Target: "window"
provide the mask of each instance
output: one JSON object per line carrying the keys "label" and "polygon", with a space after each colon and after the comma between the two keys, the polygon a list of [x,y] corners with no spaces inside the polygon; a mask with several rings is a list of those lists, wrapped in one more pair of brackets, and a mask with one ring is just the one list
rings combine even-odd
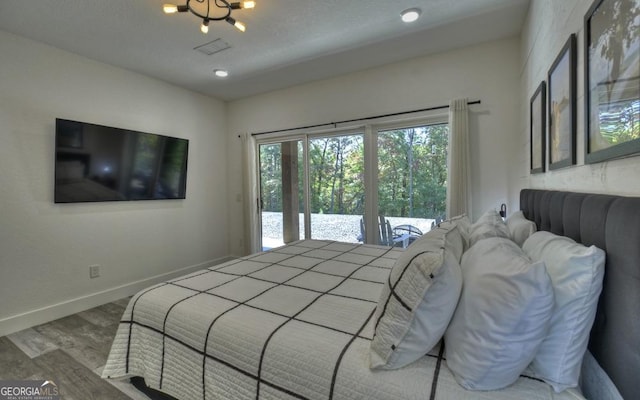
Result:
{"label": "window", "polygon": [[347,242],[358,242],[360,235],[360,221],[364,212],[365,192],[363,179],[364,161],[363,133],[336,136],[314,137],[309,140],[309,171],[310,223],[310,238],[332,240]]}
{"label": "window", "polygon": [[[434,222],[444,218],[446,202],[448,124],[439,122],[406,126],[367,127],[360,130],[319,135],[306,134],[296,138],[285,137],[281,140],[259,141],[262,235],[263,249],[271,248],[302,238],[323,239],[357,243],[367,241],[366,226],[375,225],[374,234],[370,235],[368,241],[389,245],[406,246],[419,235],[429,230]],[[366,140],[373,144],[368,149],[365,145]],[[374,161],[367,164],[366,159]]]}
{"label": "window", "polygon": [[[446,211],[447,165],[448,124],[436,124],[396,129],[391,129],[378,132],[377,144],[377,158],[378,168],[377,191],[378,215],[388,219],[392,229],[392,236],[387,235],[386,244],[394,244],[390,241],[395,235],[397,243],[398,236],[411,241],[417,236],[429,230],[432,224],[444,219]],[[388,231],[388,226],[380,228]],[[385,221],[379,222],[386,225]]]}
{"label": "window", "polygon": [[304,155],[303,142],[299,140],[290,140],[277,143],[259,144],[260,190],[260,198],[262,242],[263,249],[273,248],[304,237],[304,211],[305,207],[304,198]]}

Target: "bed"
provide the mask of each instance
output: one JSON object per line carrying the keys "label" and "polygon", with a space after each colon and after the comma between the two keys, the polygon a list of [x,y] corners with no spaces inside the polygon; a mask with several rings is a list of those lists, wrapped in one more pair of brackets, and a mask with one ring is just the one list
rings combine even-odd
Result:
{"label": "bed", "polygon": [[[599,365],[606,373],[624,399],[640,399],[640,384],[637,379],[640,368],[640,198],[609,195],[528,189],[523,189],[520,194],[520,205],[526,217],[536,223],[538,229],[569,237],[586,245],[593,244],[606,251],[604,284],[589,342],[589,350]],[[605,392],[599,395],[598,385],[605,383],[583,382],[584,387],[595,396],[606,396]]]}
{"label": "bed", "polygon": [[[110,379],[142,377],[148,386],[179,399],[575,399],[583,398],[578,390],[570,389],[556,394],[549,385],[525,372],[508,388],[495,391],[467,391],[454,380],[440,343],[415,362],[397,370],[370,370],[369,365],[370,344],[374,334],[376,306],[382,289],[396,260],[402,256],[403,249],[312,240],[302,240],[280,248],[235,260],[156,285],[140,292],[131,299],[117,331],[103,376]],[[521,207],[526,217],[536,223],[539,229],[571,237],[580,242],[602,246],[607,252],[605,283],[591,337],[589,350],[625,398],[639,398],[640,391],[634,379],[640,365],[639,267],[640,263],[640,199],[531,190],[521,192]],[[599,391],[600,381],[591,380],[585,384]]]}

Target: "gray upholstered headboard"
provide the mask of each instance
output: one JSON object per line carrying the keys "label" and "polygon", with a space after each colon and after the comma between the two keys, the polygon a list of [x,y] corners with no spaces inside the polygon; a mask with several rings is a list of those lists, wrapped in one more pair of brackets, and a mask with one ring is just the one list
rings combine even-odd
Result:
{"label": "gray upholstered headboard", "polygon": [[566,236],[586,245],[594,245],[606,251],[607,255],[603,290],[599,301],[597,314],[590,336],[589,349],[600,365],[606,372],[625,399],[640,399],[640,197],[627,197],[608,195],[525,189],[520,192],[520,207],[526,218],[535,222],[539,230],[543,230]]}

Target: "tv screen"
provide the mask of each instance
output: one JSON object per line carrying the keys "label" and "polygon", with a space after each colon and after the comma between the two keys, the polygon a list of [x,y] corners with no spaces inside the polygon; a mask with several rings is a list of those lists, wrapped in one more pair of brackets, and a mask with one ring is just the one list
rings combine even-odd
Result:
{"label": "tv screen", "polygon": [[188,147],[189,140],[62,119],[56,119],[55,156],[55,188],[54,199],[55,203],[172,199],[184,199],[186,194],[186,182]]}

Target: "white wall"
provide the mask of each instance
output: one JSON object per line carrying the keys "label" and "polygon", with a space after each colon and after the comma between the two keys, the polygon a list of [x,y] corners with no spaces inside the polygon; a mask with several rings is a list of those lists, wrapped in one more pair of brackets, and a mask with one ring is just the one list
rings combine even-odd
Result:
{"label": "white wall", "polygon": [[[510,202],[515,207],[518,203],[519,190],[523,187],[630,195],[640,195],[640,160],[639,156],[589,165],[584,164],[584,37],[584,17],[592,2],[583,0],[532,0],[530,8],[521,38],[521,83],[520,120],[517,150],[510,162],[512,172],[509,181]],[[577,165],[563,169],[533,175],[529,175],[529,100],[540,82],[547,79],[548,70],[571,33],[576,33],[577,40]]]}
{"label": "white wall", "polygon": [[507,199],[508,155],[515,148],[514,141],[518,134],[519,112],[519,38],[512,38],[424,57],[326,80],[298,86],[230,103],[228,109],[230,170],[228,191],[230,210],[229,215],[230,253],[243,255],[242,178],[240,159],[241,149],[237,134],[308,125],[448,104],[451,99],[464,97],[481,100],[483,104],[470,106],[470,115],[473,179],[473,212],[478,216],[489,208],[496,208]]}
{"label": "white wall", "polygon": [[[0,187],[0,335],[134,293],[139,288],[178,271],[227,256],[227,199],[223,189],[227,184],[227,145],[224,103],[144,76],[103,64],[0,31]],[[54,136],[56,117],[186,138],[190,140],[186,200],[60,204],[53,204]],[[101,264],[101,278],[89,280],[89,264]]]}

